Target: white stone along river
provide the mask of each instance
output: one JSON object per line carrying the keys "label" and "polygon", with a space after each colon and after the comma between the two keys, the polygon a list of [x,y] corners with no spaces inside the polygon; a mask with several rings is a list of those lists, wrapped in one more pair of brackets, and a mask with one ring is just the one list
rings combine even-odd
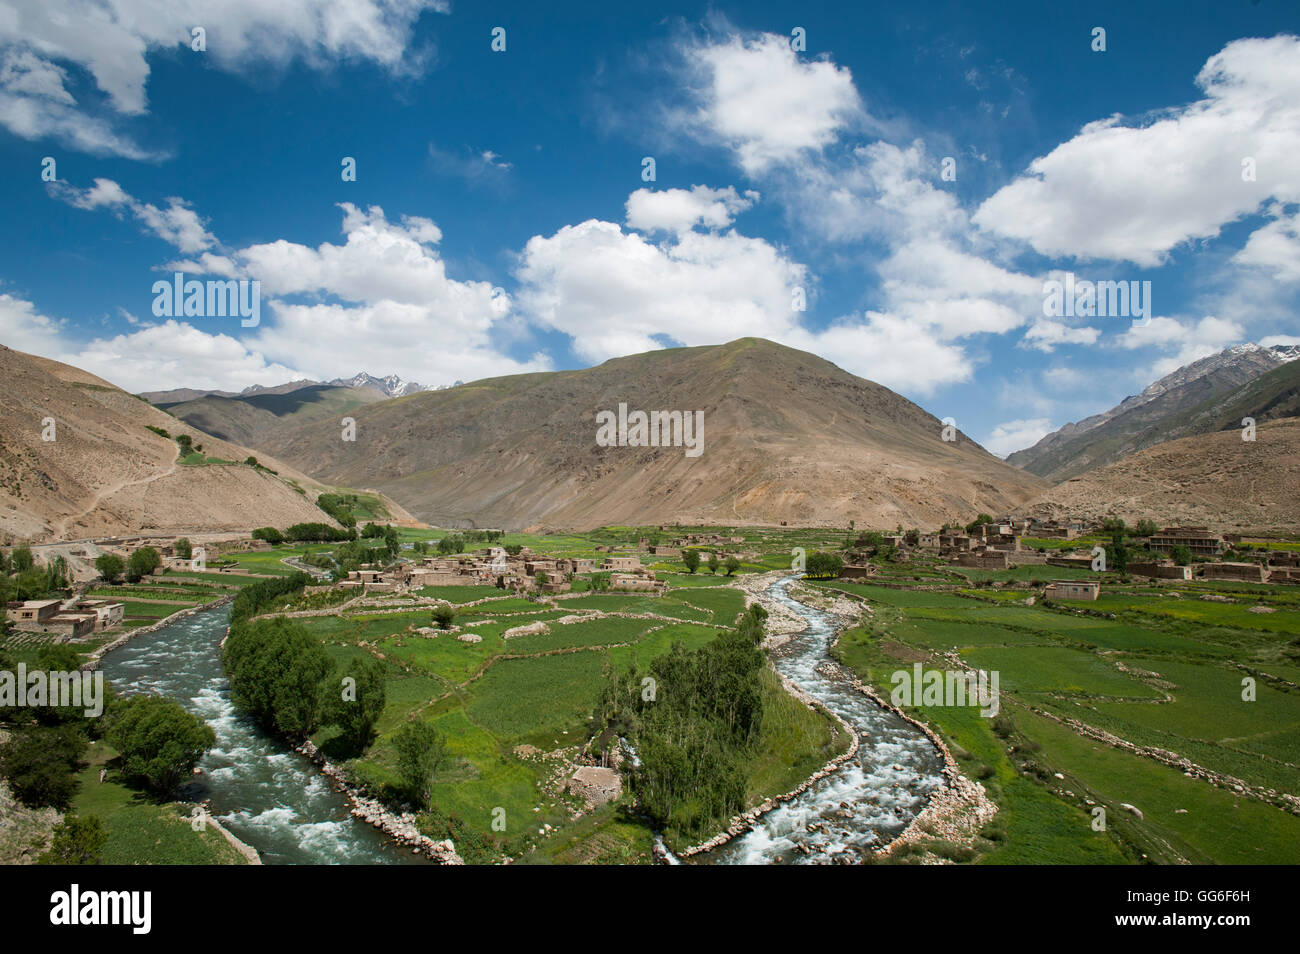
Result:
{"label": "white stone along river", "polygon": [[[347,802],[310,761],[267,733],[233,706],[221,664],[219,643],[225,634],[228,606],[192,614],[106,654],[101,665],[106,678],[123,693],[149,692],[169,696],[208,722],[216,732],[217,744],[200,764],[197,798],[210,800],[212,813],[269,864],[418,864],[426,862],[350,815]],[[842,619],[793,599],[789,592],[793,576],[774,582],[766,593],[805,620],[808,627],[771,654],[779,672],[854,728],[861,742],[857,755],[795,798],[762,816],[750,831],[691,860],[698,863],[757,864],[857,862],[874,847],[890,842],[924,807],[928,795],[942,785],[940,757],[924,733],[855,689],[830,658],[829,649]]]}

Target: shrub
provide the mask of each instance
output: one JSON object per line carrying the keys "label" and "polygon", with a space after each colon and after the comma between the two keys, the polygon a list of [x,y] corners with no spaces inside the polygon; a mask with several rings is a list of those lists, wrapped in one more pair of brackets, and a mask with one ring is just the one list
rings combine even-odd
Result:
{"label": "shrub", "polygon": [[44,865],[97,865],[101,863],[101,854],[108,837],[98,817],[93,815],[81,816],[68,815],[54,828],[52,846],[39,857],[37,863]]}
{"label": "shrub", "polygon": [[0,749],[0,771],[8,780],[11,791],[18,800],[29,807],[53,807],[63,809],[69,805],[77,787],[74,772],[86,747],[86,739],[78,729],[70,725],[54,727],[33,727],[14,733]]}

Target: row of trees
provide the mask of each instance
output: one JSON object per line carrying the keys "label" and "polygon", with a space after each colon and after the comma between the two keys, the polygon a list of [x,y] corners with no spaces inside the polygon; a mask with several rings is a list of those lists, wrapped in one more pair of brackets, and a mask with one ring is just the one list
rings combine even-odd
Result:
{"label": "row of trees", "polygon": [[324,725],[337,725],[343,748],[350,754],[360,754],[372,741],[374,728],[387,702],[383,664],[369,657],[355,657],[340,671],[317,637],[285,616],[251,621],[234,621],[223,650],[223,664],[230,684],[232,700],[240,708],[257,718],[267,729],[294,740],[307,737]]}
{"label": "row of trees", "polygon": [[58,595],[70,585],[69,575],[65,559],[61,556],[55,555],[42,565],[37,564],[29,547],[22,545],[9,552],[0,550],[0,603],[12,600],[27,600],[44,598]]}
{"label": "row of trees", "polygon": [[[387,701],[384,666],[377,660],[363,656],[353,657],[341,670],[330,658],[319,638],[286,616],[252,619],[309,582],[304,574],[265,580],[242,589],[232,605],[230,633],[223,650],[223,662],[235,705],[257,718],[267,729],[292,739],[302,739],[330,724],[338,728],[338,736],[326,745],[339,757],[360,755],[371,743]],[[403,796],[424,810],[429,806],[434,778],[446,759],[446,738],[428,723],[411,722],[394,736],[393,743]],[[455,615],[450,607],[437,607],[433,613],[435,624],[448,629]]]}
{"label": "row of trees", "polygon": [[[727,576],[732,576],[741,566],[740,561],[733,555],[728,555],[724,561],[720,559],[716,552],[709,552],[706,564],[711,574],[715,575],[720,567],[725,569]],[[695,549],[685,549],[682,554],[683,562],[689,573],[694,574],[700,566],[702,560],[700,552]]]}
{"label": "row of trees", "polygon": [[[9,730],[9,737],[0,750],[0,769],[17,800],[31,807],[67,808],[76,792],[76,773],[81,767],[90,739],[105,739],[118,753],[118,768],[124,778],[159,798],[169,796],[216,741],[212,728],[171,699],[152,696],[118,697],[107,684],[102,718],[88,718],[82,707],[33,706],[0,708],[0,720]],[[49,671],[75,672],[81,661],[75,650],[65,644],[42,647],[37,658],[37,667]],[[0,670],[14,672],[17,664],[0,649]]]}
{"label": "row of trees", "polygon": [[659,825],[673,827],[688,835],[714,829],[744,807],[747,785],[747,765],[762,724],[763,708],[762,671],[766,660],[761,648],[766,612],[756,604],[747,609],[737,629],[724,632],[709,644],[692,652],[677,642],[670,652],[653,660],[647,671],[620,672],[607,662],[605,682],[596,715],[607,739],[623,736],[631,740],[641,762],[631,777],[642,807]]}
{"label": "row of trees", "polygon": [[[151,575],[162,562],[161,556],[155,548],[146,546],[138,549],[131,553],[128,559],[124,560],[116,554],[104,553],[97,557],[94,565],[102,577],[109,583],[115,583],[124,576],[128,582],[134,583],[146,576]],[[186,553],[192,553],[188,540],[184,540]],[[181,549],[178,542],[178,556]],[[188,555],[182,559],[190,559]]]}

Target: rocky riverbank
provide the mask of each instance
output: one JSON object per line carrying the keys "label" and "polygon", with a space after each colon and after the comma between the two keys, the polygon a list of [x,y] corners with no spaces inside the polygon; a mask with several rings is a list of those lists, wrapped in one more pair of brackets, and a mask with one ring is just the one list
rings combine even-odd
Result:
{"label": "rocky riverbank", "polygon": [[[983,786],[963,776],[945,742],[933,729],[899,709],[843,667],[829,661],[824,665],[834,670],[841,680],[923,733],[942,759],[943,786],[930,795],[925,807],[898,836],[875,852],[886,857],[906,845],[934,838],[969,845],[981,828],[995,815],[998,807],[988,799]],[[714,849],[751,830],[765,814],[802,794],[818,781],[834,773],[856,756],[860,743],[857,732],[840,717],[821,706],[805,692],[782,676],[786,689],[799,700],[816,706],[837,721],[851,736],[851,748],[834,759],[790,793],[770,799],[732,820],[727,829],[705,842],[682,851],[678,857],[686,858]],[[747,603],[759,603],[769,612],[769,635],[765,643],[769,648],[784,645],[809,626],[806,620],[766,594],[770,585],[789,575],[779,571],[737,579],[736,586],[747,594]],[[845,627],[860,619],[866,607],[857,596],[841,591],[825,592],[800,586],[796,598],[810,606],[843,619]],[[665,850],[657,846],[656,854],[664,863],[672,863]],[[838,631],[831,643],[832,649],[839,638]]]}
{"label": "rocky riverbank", "polygon": [[380,802],[365,795],[350,783],[344,769],[330,762],[309,739],[296,748],[298,752],[309,758],[349,801],[352,815],[382,831],[396,842],[411,848],[414,853],[427,855],[434,863],[454,865],[464,864],[451,840],[436,841],[417,831],[415,814],[409,813],[395,813]]}
{"label": "rocky riverbank", "polygon": [[116,638],[93,651],[90,655],[90,659],[79,667],[82,670],[93,670],[97,669],[103,656],[142,635],[156,631],[185,617],[224,605],[233,601],[235,595],[231,594],[220,598],[212,602],[197,606],[188,607],[150,624],[123,632]]}

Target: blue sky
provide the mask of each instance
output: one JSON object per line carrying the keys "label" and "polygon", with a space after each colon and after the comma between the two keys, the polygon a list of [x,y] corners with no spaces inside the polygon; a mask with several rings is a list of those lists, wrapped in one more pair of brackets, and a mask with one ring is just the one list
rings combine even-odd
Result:
{"label": "blue sky", "polygon": [[[0,235],[0,343],[77,364],[133,391],[183,386],[231,388],[368,371],[437,384],[521,371],[584,367],[627,352],[760,335],[805,349],[897,390],[1002,454],[1029,444],[1048,430],[1108,407],[1185,362],[1242,342],[1300,342],[1300,12],[1284,2],[1089,3],[1046,14],[1041,3],[707,4],[449,4],[408,0],[174,2],[161,13],[142,0],[78,3],[0,0],[0,179],[8,227]],[[180,269],[193,278],[258,280],[263,307],[257,328],[228,317],[155,318],[152,284]],[[1079,279],[1151,283],[1147,316],[1046,317],[1044,284],[1069,272]],[[356,159],[357,181],[342,181],[342,158]],[[493,28],[505,29],[505,50],[492,50]],[[47,156],[57,179],[41,178]]]}

